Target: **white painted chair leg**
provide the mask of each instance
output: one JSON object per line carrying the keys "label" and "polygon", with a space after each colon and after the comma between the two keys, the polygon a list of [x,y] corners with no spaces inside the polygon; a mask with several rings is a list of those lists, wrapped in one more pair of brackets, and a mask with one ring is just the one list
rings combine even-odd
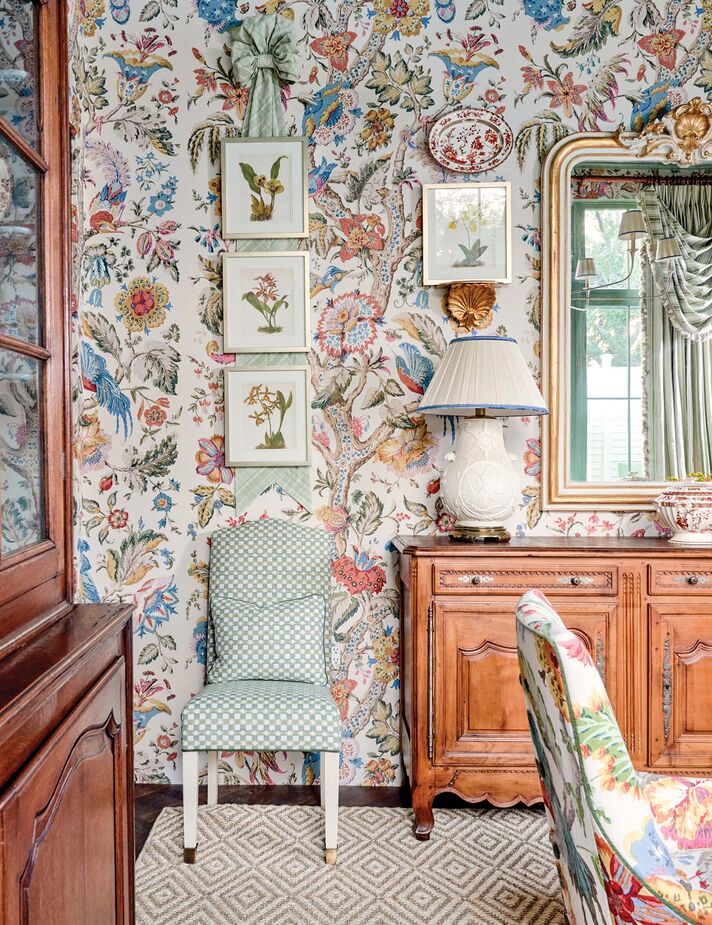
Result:
{"label": "white painted chair leg", "polygon": [[322,809],[325,809],[325,757],[327,753],[321,751],[320,756],[320,804]]}
{"label": "white painted chair leg", "polygon": [[195,751],[183,752],[183,815],[184,837],[184,863],[195,863],[197,844],[198,785],[198,761],[199,753]]}
{"label": "white painted chair leg", "polygon": [[325,826],[325,860],[327,864],[335,864],[337,859],[338,827],[339,772],[339,752],[327,752],[322,754],[322,766],[321,771],[324,790]]}
{"label": "white painted chair leg", "polygon": [[207,803],[210,807],[218,804],[218,751],[208,751],[207,756],[208,761],[207,768]]}

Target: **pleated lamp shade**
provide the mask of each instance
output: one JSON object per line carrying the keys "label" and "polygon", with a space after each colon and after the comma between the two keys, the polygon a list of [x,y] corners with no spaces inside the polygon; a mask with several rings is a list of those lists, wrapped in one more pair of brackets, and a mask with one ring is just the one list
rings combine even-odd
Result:
{"label": "pleated lamp shade", "polygon": [[452,340],[421,401],[419,411],[426,414],[472,416],[479,410],[491,411],[490,417],[533,415],[548,414],[548,409],[514,338],[493,336],[463,336]]}

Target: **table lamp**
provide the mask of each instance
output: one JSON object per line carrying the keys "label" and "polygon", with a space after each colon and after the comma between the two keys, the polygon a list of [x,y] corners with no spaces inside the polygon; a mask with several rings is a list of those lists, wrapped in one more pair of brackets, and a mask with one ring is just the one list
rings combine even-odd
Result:
{"label": "table lamp", "polygon": [[460,417],[457,440],[453,452],[445,456],[449,464],[442,480],[442,494],[445,508],[458,519],[450,535],[452,539],[467,541],[508,541],[511,537],[503,524],[516,508],[521,491],[518,475],[505,448],[502,417],[547,414],[548,409],[515,340],[510,337],[469,335],[455,338],[451,341],[420,403],[419,410],[425,414]]}

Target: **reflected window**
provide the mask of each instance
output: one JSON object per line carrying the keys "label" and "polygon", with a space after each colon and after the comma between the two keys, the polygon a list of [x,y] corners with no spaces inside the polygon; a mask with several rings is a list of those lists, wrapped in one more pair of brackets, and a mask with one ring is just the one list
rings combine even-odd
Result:
{"label": "reflected window", "polygon": [[[573,244],[571,334],[571,478],[577,481],[602,483],[646,476],[643,439],[641,320],[640,297],[640,263],[637,259],[631,265],[628,247],[621,246],[619,231],[624,214],[636,206],[631,200],[577,201],[573,205]],[[575,277],[578,261],[586,255],[595,255],[596,281],[614,284],[586,293],[584,281]]]}

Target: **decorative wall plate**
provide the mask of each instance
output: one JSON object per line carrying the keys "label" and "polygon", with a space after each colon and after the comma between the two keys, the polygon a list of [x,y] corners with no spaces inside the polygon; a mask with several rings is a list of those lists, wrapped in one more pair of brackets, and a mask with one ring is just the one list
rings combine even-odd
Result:
{"label": "decorative wall plate", "polygon": [[494,112],[479,108],[464,108],[440,118],[430,132],[428,140],[430,150],[436,161],[449,170],[462,173],[475,173],[490,170],[501,164],[511,152],[513,144],[513,132],[505,120]]}

